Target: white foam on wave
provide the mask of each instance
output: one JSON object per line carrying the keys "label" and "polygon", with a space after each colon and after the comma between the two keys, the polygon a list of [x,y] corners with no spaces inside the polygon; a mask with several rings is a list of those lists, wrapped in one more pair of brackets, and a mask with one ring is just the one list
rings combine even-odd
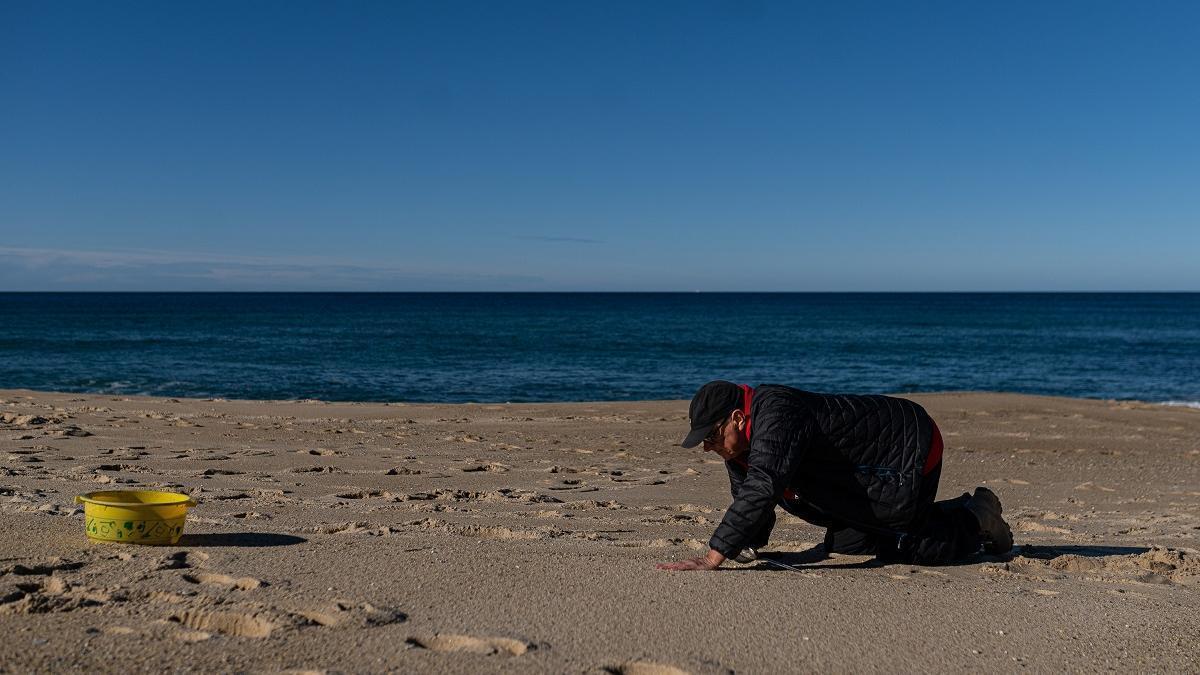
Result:
{"label": "white foam on wave", "polygon": [[1195,409],[1200,409],[1200,401],[1180,401],[1173,400],[1161,402],[1161,405],[1176,407],[1183,407]]}

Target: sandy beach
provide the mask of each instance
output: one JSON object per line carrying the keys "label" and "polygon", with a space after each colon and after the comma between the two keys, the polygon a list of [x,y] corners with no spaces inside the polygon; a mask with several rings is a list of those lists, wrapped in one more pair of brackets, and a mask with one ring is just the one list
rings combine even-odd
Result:
{"label": "sandy beach", "polygon": [[[0,500],[5,526],[0,546],[0,628],[10,639],[0,659],[0,672],[112,671],[690,673],[989,671],[1200,671],[1200,410],[1135,403],[981,393],[913,395],[937,419],[947,442],[941,499],[983,484],[998,492],[1017,539],[1013,555],[948,567],[880,566],[863,557],[815,555],[823,531],[782,513],[770,549],[791,570],[761,562],[709,572],[663,573],[653,565],[701,552],[730,500],[724,468],[716,455],[677,447],[686,426],[686,402],[416,405],[168,399],[0,390]],[[90,543],[73,496],[90,491],[141,487],[185,492],[198,500],[178,547]]]}

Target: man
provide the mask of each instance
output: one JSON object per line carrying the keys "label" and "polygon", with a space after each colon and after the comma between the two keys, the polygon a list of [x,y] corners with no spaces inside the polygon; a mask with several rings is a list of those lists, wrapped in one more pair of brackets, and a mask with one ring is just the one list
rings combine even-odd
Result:
{"label": "man", "polygon": [[826,527],[825,552],[872,554],[885,561],[937,565],[965,559],[983,550],[1000,555],[1012,549],[1012,536],[996,494],[983,487],[950,501],[934,502],[941,470],[942,440],[936,425],[923,408],[909,400],[884,396],[817,394],[779,385],[745,386],[716,380],[700,387],[690,404],[691,429],[681,445],[687,449],[702,444],[725,459],[734,500],[711,539],[707,555],[657,567],[668,570],[713,570],[730,557],[746,563],[756,558],[756,550],[766,544],[775,521],[774,507],[778,504],[788,512],[814,524]]}

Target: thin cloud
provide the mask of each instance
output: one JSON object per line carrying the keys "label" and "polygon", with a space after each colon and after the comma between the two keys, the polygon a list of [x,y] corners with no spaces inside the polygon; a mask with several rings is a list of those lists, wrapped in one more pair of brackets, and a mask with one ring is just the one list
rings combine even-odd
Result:
{"label": "thin cloud", "polygon": [[597,244],[607,243],[605,241],[587,238],[555,236],[527,235],[513,235],[514,239],[559,243]]}
{"label": "thin cloud", "polygon": [[147,249],[102,250],[52,249],[6,247],[0,246],[0,256],[15,257],[31,265],[43,265],[67,261],[105,267],[116,267],[128,265],[195,263],[258,265],[294,264],[298,265],[329,264],[329,258],[298,256],[242,256],[221,254],[193,253]]}
{"label": "thin cloud", "polygon": [[375,266],[308,256],[249,256],[197,254],[151,250],[105,251],[0,247],[0,290],[229,290],[379,291],[494,290],[536,290],[544,288],[545,280],[538,276],[441,269],[419,269],[401,266]]}

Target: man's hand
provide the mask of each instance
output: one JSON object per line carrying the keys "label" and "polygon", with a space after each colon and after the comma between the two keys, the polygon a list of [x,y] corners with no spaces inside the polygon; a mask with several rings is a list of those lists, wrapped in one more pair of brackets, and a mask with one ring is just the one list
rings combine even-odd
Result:
{"label": "man's hand", "polygon": [[725,556],[715,550],[710,549],[706,555],[682,561],[670,563],[660,563],[656,565],[656,569],[672,571],[713,570],[719,567],[721,563],[725,560]]}

